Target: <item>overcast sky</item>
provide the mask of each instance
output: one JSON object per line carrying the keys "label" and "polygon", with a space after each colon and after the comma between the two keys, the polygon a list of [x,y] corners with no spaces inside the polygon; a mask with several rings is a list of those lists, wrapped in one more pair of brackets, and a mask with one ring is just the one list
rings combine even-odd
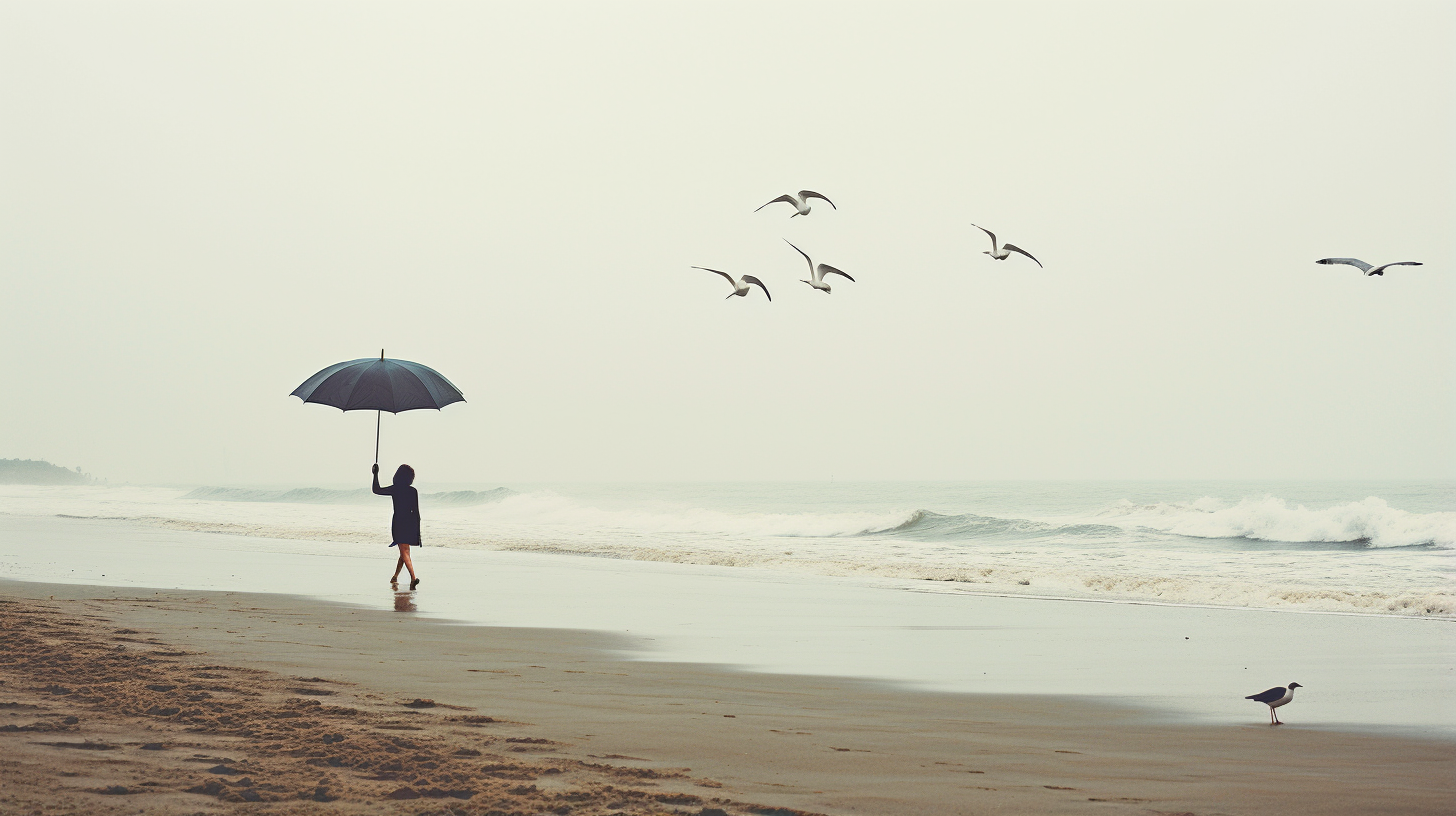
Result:
{"label": "overcast sky", "polygon": [[[1456,475],[1455,20],[1452,3],[820,3],[20,2],[0,1],[0,405],[0,458],[44,458],[119,482],[333,484],[368,476],[375,416],[302,404],[288,392],[324,365],[380,353],[434,366],[465,392],[467,404],[384,418],[384,463],[412,462],[424,483],[599,480],[1122,478],[1448,478]],[[807,269],[783,238],[856,277],[825,295],[797,282]],[[1426,262],[1375,278],[1313,262],[1329,255]],[[693,264],[760,276],[775,296],[725,299],[727,283]],[[762,202],[804,187],[829,195],[804,219]],[[1037,255],[996,263],[976,222]]]}

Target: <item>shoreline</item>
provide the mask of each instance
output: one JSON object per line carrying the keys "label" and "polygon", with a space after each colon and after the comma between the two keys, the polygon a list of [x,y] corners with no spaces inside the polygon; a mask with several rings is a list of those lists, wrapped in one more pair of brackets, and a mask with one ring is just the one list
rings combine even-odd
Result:
{"label": "shoreline", "polygon": [[[558,639],[588,650],[595,658],[633,666],[675,666],[732,677],[790,678],[805,682],[859,685],[878,694],[1049,700],[1101,710],[1114,718],[1150,726],[1232,728],[1259,726],[1257,716],[1216,722],[1157,705],[1145,698],[1057,693],[1018,694],[948,690],[895,678],[782,671],[745,664],[680,660],[660,651],[654,638],[601,629],[498,625],[422,612],[412,598],[420,597],[416,590],[391,590],[396,597],[395,615],[403,614],[422,625],[519,633],[520,637],[533,641]],[[48,588],[47,599],[77,600],[106,597],[146,604],[147,594],[164,598],[231,599],[247,598],[281,610],[331,610],[330,615],[389,615],[389,611],[369,604],[340,602],[301,594],[206,590],[188,590],[154,587],[32,581],[0,577],[0,600],[14,595],[38,601],[42,592],[19,589],[26,587]],[[1456,745],[1456,732],[1414,731],[1398,724],[1334,722],[1324,723],[1298,722],[1299,730]],[[1430,620],[1398,616],[1269,609],[1237,609],[1238,612],[1353,616],[1412,621]],[[1083,599],[988,595],[999,598],[1077,603]],[[1189,608],[1180,604],[1125,604]],[[1224,612],[1224,607],[1191,607]],[[1098,603],[1125,605],[1117,601],[1092,601]]]}
{"label": "shoreline", "polygon": [[[1439,622],[1456,624],[1456,613],[1410,613],[1262,606],[1160,600],[1155,598],[1041,594],[976,588],[974,583],[942,578],[907,578],[869,574],[852,570],[841,572],[822,572],[811,570],[772,570],[759,566],[722,565],[708,561],[673,561],[631,557],[627,554],[607,551],[570,550],[534,545],[507,545],[490,548],[460,548],[432,544],[428,549],[464,553],[494,553],[539,555],[547,557],[597,559],[637,564],[668,564],[685,567],[725,568],[749,572],[764,570],[798,578],[879,582],[907,592],[1004,599],[1218,611],[1252,612]],[[47,515],[0,513],[13,519],[30,520],[61,519],[72,522],[114,524],[154,528],[187,534],[335,546],[375,546],[375,538],[320,537],[290,536],[273,529],[266,534],[250,529],[224,529],[221,523],[216,529],[182,526],[182,520],[159,517],[100,516],[63,514]],[[369,557],[355,552],[351,557]]]}
{"label": "shoreline", "polygon": [[[1144,709],[1167,720],[1213,724],[1243,722],[1251,717],[1243,696],[1295,680],[1304,685],[1295,718],[1348,730],[1456,737],[1456,692],[1448,674],[1456,663],[1456,632],[1439,620],[1405,616],[1267,615],[1260,609],[1069,601],[948,591],[914,582],[790,575],[777,571],[570,556],[425,548],[419,615],[496,627],[586,630],[631,634],[635,660],[735,666],[760,673],[874,679],[912,690],[1086,697]],[[180,590],[280,593],[372,609],[391,608],[396,600],[383,583],[394,557],[383,548],[308,544],[290,540],[208,535],[115,522],[0,517],[0,537],[17,545],[0,548],[0,573],[28,580]]]}
{"label": "shoreline", "polygon": [[[856,678],[767,674],[709,665],[633,660],[622,655],[637,644],[631,638],[603,632],[462,625],[409,612],[412,594],[402,592],[400,611],[366,609],[283,595],[163,590],[3,581],[0,596],[13,603],[54,605],[97,622],[86,634],[109,638],[114,625],[193,654],[185,659],[292,677],[321,677],[386,701],[425,699],[517,725],[521,747],[543,746],[550,761],[613,765],[658,774],[674,768],[722,787],[694,788],[702,802],[666,808],[676,813],[718,806],[728,813],[755,813],[748,806],[834,814],[881,812],[958,813],[968,808],[1048,813],[1240,812],[1253,814],[1438,813],[1456,792],[1456,743],[1310,727],[1168,723],[1135,709],[1070,697],[958,694],[900,688]],[[328,804],[329,812],[373,812],[370,796],[351,794]],[[351,785],[347,773],[334,772],[335,794]],[[209,794],[174,793],[183,803]]]}
{"label": "shoreline", "polygon": [[[993,489],[973,497],[941,486],[917,484],[913,490],[886,484],[883,495],[848,497],[800,491],[792,501],[764,488],[720,497],[680,488],[645,497],[591,485],[564,494],[526,492],[471,506],[437,501],[427,519],[426,541],[462,551],[489,550],[757,568],[792,574],[953,585],[994,595],[1176,603],[1193,607],[1290,609],[1456,619],[1456,598],[1444,577],[1447,549],[1456,544],[1456,516],[1441,486],[1399,494],[1420,512],[1399,509],[1372,495],[1337,500],[1304,484],[1287,486],[1296,503],[1256,492],[1223,502],[1167,489],[1106,492],[1094,502],[1089,496],[1053,498],[1037,493],[1017,496]],[[127,519],[168,529],[367,546],[377,540],[388,513],[364,504],[234,501],[179,498],[188,491],[139,488],[114,494],[35,489],[6,495],[11,511]],[[1102,550],[1109,534],[1119,555]]]}

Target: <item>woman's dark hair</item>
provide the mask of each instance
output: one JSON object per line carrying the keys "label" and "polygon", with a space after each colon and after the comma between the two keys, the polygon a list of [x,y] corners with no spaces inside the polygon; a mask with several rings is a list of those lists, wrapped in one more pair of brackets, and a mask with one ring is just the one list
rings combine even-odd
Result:
{"label": "woman's dark hair", "polygon": [[407,486],[412,485],[415,478],[415,471],[410,465],[401,465],[397,470],[393,478],[393,484],[398,485]]}

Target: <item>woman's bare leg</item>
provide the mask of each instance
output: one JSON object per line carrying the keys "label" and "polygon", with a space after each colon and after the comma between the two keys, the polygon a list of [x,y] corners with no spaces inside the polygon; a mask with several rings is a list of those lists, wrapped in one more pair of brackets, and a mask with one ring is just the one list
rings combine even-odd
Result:
{"label": "woman's bare leg", "polygon": [[391,579],[391,583],[397,583],[399,574],[404,567],[406,562],[405,557],[405,551],[400,548],[399,555],[394,573]]}
{"label": "woman's bare leg", "polygon": [[[400,561],[408,571],[411,579],[411,589],[418,581],[415,571],[413,567],[410,552],[410,545],[401,543],[397,545],[400,551]],[[395,573],[398,574],[398,568]]]}

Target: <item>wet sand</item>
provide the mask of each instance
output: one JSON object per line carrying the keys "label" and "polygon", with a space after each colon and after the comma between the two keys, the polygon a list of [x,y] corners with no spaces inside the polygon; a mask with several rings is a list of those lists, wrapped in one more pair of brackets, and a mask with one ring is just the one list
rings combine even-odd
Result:
{"label": "wet sand", "polygon": [[922,813],[1331,814],[1364,813],[1448,813],[1456,794],[1456,743],[1302,728],[1292,706],[1282,728],[1250,724],[1222,726],[1172,724],[1140,711],[1066,697],[922,693],[859,680],[747,673],[711,666],[625,660],[620,654],[644,644],[604,633],[452,625],[411,613],[412,596],[401,594],[396,612],[352,608],[288,596],[4,582],[0,586],[4,649],[0,656],[0,812],[31,813],[492,813]]}
{"label": "wet sand", "polygon": [[[632,659],[736,666],[780,674],[867,678],[925,690],[982,695],[1073,695],[1164,714],[1179,721],[1258,724],[1261,711],[1241,697],[1295,679],[1305,686],[1291,720],[1305,726],[1456,740],[1456,626],[1445,620],[1036,599],[975,594],[954,583],[803,576],[767,570],[428,546],[415,556],[426,577],[418,599],[419,616],[504,628],[589,630],[629,635]],[[201,591],[283,594],[378,610],[391,610],[396,599],[384,584],[395,555],[384,547],[181,531],[117,520],[19,517],[0,513],[0,575],[24,581]]]}

